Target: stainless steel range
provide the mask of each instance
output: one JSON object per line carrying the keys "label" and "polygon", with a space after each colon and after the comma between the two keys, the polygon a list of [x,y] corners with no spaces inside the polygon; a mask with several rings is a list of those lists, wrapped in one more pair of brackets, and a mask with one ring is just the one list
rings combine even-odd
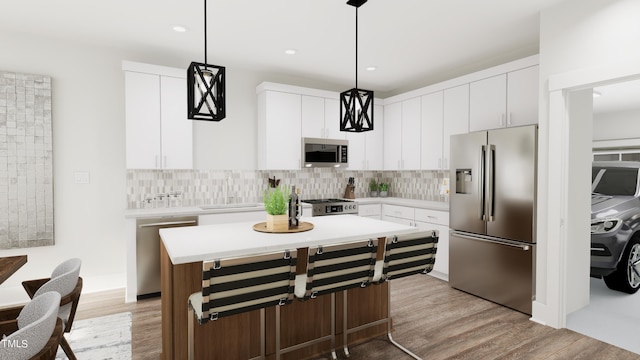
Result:
{"label": "stainless steel range", "polygon": [[358,214],[358,206],[356,202],[348,200],[342,199],[316,199],[314,200],[304,200],[301,202],[312,204],[312,216],[336,215],[345,214]]}

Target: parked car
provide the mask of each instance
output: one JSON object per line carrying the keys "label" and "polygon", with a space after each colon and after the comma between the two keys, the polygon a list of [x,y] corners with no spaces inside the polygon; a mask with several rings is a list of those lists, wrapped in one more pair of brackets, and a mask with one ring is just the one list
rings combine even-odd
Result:
{"label": "parked car", "polygon": [[604,279],[607,286],[611,289],[631,294],[636,293],[640,287],[640,174],[640,162],[593,162],[592,171],[591,220],[591,276]]}

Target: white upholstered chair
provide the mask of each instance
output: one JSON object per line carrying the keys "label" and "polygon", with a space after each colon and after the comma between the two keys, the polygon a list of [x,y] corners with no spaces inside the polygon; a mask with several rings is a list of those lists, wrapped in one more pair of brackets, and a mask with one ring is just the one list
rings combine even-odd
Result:
{"label": "white upholstered chair", "polygon": [[[8,320],[0,321],[0,328],[8,329],[13,326],[15,331],[8,334],[3,334],[3,338],[0,341],[0,360],[53,359],[55,356],[55,350],[49,351],[47,356],[40,356],[52,337],[56,328],[56,324],[58,321],[60,336],[61,334],[61,326],[58,320],[58,313],[61,296],[56,292],[47,292],[36,297],[24,306],[15,320]],[[55,341],[60,339],[58,338],[53,340],[52,348],[57,349],[58,345]]]}
{"label": "white upholstered chair", "polygon": [[[41,294],[51,291],[58,292],[61,296],[60,308],[58,315],[63,321],[64,329],[66,333],[70,332],[72,327],[82,288],[82,279],[79,275],[81,266],[81,260],[77,258],[73,258],[63,262],[54,269],[50,278],[25,281],[22,284],[29,296],[34,298]],[[70,360],[75,360],[76,358],[66,339],[63,336],[60,342],[60,345]]]}

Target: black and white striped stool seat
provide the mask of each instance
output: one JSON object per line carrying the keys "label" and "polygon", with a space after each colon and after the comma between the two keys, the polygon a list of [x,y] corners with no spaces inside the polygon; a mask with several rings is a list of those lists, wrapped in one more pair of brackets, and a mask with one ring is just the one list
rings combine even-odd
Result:
{"label": "black and white striped stool seat", "polygon": [[203,282],[202,291],[191,295],[189,299],[189,304],[200,324],[223,317],[276,305],[284,305],[292,300],[294,291],[297,255],[296,250],[282,252],[277,252],[259,255],[208,261],[203,262]]}
{"label": "black and white striped stool seat", "polygon": [[306,299],[329,293],[336,292],[356,287],[365,287],[370,283],[373,276],[378,243],[378,239],[372,239],[357,242],[323,246],[310,247],[309,251],[306,275],[297,275],[295,297]]}
{"label": "black and white striped stool seat", "polygon": [[385,247],[385,256],[381,274],[376,275],[376,279],[379,275],[379,281],[383,282],[388,280],[400,278],[419,273],[429,273],[433,268],[437,250],[438,236],[439,234],[437,230],[430,230],[406,235],[387,237]]}

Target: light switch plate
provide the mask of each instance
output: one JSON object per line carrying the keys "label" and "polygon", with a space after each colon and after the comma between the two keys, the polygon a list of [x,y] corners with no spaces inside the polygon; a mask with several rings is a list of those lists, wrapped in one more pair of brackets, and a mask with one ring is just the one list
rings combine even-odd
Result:
{"label": "light switch plate", "polygon": [[88,172],[75,172],[74,175],[74,183],[77,184],[89,184],[90,182],[90,173]]}

